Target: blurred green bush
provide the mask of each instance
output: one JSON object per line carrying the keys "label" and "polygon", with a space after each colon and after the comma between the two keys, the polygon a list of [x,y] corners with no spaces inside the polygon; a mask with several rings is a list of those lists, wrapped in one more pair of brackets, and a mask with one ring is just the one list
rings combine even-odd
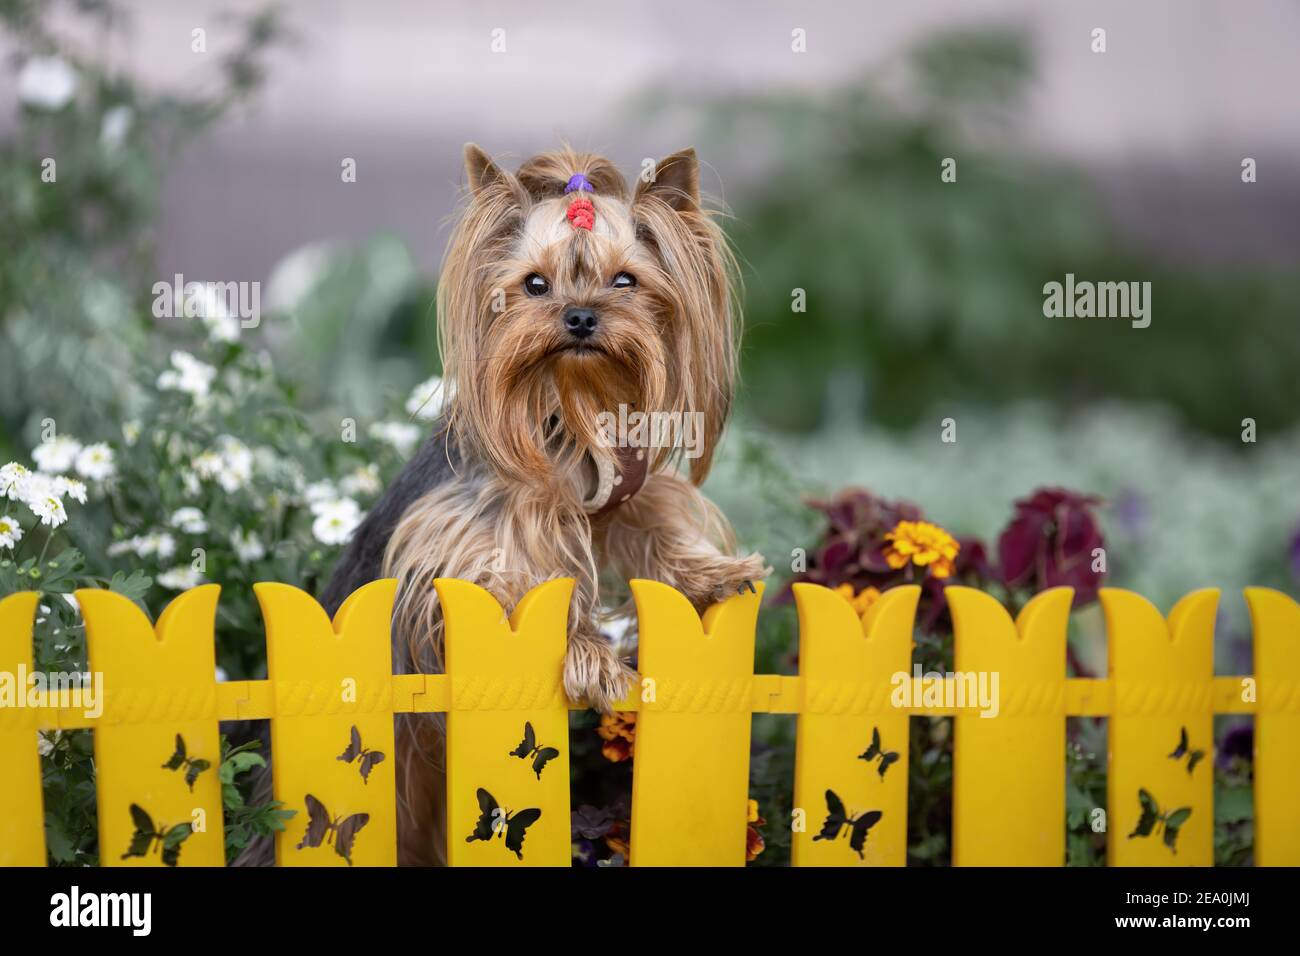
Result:
{"label": "blurred green bush", "polygon": [[[824,93],[733,96],[693,109],[692,101],[646,97],[645,107],[697,119],[701,153],[720,171],[735,215],[731,231],[746,267],[745,405],[763,424],[804,432],[833,419],[867,419],[890,426],[911,425],[939,401],[952,406],[1036,400],[1068,405],[1101,399],[1167,403],[1191,426],[1236,442],[1245,415],[1274,430],[1298,420],[1294,370],[1300,363],[1300,338],[1294,330],[1300,275],[1295,269],[1172,263],[1123,239],[1105,219],[1098,193],[1082,171],[1031,149],[1018,134],[1034,74],[1031,45],[1015,31],[993,29],[934,36],[849,85]],[[1141,331],[1122,320],[1045,318],[1042,286],[1069,273],[1096,281],[1151,281],[1154,321]],[[940,181],[944,158],[957,159],[957,182]],[[807,312],[790,309],[795,289],[806,291]]]}

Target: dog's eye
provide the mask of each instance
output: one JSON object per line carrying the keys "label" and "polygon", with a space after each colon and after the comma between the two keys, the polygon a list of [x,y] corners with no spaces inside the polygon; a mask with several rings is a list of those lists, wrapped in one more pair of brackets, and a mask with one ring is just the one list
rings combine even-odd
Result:
{"label": "dog's eye", "polygon": [[547,294],[550,290],[550,284],[544,277],[536,273],[532,273],[527,276],[524,281],[524,287],[527,293],[532,296],[539,296]]}
{"label": "dog's eye", "polygon": [[632,288],[637,285],[637,281],[635,277],[629,273],[625,272],[620,272],[614,278],[612,284],[613,288]]}

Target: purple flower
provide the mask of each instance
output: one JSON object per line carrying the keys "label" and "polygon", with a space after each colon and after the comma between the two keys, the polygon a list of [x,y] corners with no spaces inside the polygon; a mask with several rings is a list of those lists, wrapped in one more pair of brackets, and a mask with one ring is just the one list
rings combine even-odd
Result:
{"label": "purple flower", "polygon": [[615,818],[608,809],[594,807],[589,805],[583,805],[571,812],[571,829],[574,837],[589,840],[601,839],[609,833],[615,822]]}
{"label": "purple flower", "polygon": [[1015,515],[998,540],[998,551],[1003,583],[1009,588],[1036,592],[1059,586],[1073,587],[1075,607],[1094,601],[1105,574],[1093,570],[1094,551],[1104,547],[1104,539],[1093,509],[1101,500],[1060,488],[1043,488],[1015,503]]}
{"label": "purple flower", "polygon": [[1242,758],[1252,761],[1254,745],[1252,723],[1246,722],[1234,727],[1226,732],[1216,753],[1216,763],[1222,768],[1228,767],[1234,758]]}

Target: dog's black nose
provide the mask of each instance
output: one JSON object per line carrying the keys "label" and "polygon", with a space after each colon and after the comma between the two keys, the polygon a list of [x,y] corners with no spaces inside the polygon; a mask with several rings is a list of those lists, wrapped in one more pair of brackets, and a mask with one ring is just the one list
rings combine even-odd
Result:
{"label": "dog's black nose", "polygon": [[594,333],[598,324],[598,318],[596,312],[587,308],[572,307],[566,310],[563,319],[566,330],[577,339],[585,339]]}

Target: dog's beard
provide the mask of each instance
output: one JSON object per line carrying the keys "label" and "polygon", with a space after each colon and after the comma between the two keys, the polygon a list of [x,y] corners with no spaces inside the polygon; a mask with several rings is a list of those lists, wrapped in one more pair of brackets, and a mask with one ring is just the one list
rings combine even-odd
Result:
{"label": "dog's beard", "polygon": [[484,451],[500,471],[519,481],[548,481],[558,476],[574,474],[587,458],[613,457],[609,438],[602,426],[602,413],[617,417],[620,406],[643,409],[655,407],[664,392],[664,357],[654,337],[649,344],[636,342],[607,344],[573,347],[565,343],[538,348],[537,355],[489,365],[479,400],[488,418],[479,437]]}

